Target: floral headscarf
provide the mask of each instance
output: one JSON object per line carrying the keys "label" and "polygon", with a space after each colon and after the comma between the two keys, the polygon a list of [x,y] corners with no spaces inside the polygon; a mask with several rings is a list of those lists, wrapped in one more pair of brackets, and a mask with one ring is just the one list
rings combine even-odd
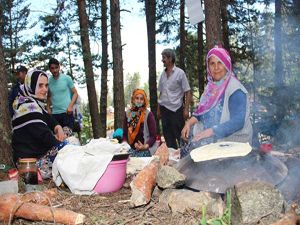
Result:
{"label": "floral headscarf", "polygon": [[36,95],[37,90],[39,85],[39,78],[42,76],[48,77],[46,73],[42,71],[38,70],[33,70],[28,73],[25,78],[24,84],[20,86],[20,90],[18,95],[13,104],[14,115],[12,120],[13,130],[15,130],[24,126],[31,123],[42,123],[47,124],[43,120],[43,113],[47,113],[45,109],[45,105],[43,101],[38,99]]}
{"label": "floral headscarf", "polygon": [[[128,140],[129,144],[132,144],[134,141],[139,131],[140,127],[140,126],[144,121],[145,116],[148,103],[147,97],[145,91],[141,89],[136,89],[135,91],[134,89],[131,99],[131,108],[126,112],[127,118],[128,136]],[[141,106],[137,106],[133,103],[135,103],[135,97],[140,94],[143,95],[144,99],[144,104]]]}
{"label": "floral headscarf", "polygon": [[[193,115],[197,116],[205,114],[207,112],[215,106],[220,99],[221,97],[224,93],[226,89],[230,79],[233,77],[235,78],[235,77],[232,71],[232,65],[230,56],[227,50],[223,48],[220,46],[215,46],[215,47],[211,49],[208,53],[206,58],[207,72],[207,76],[208,82],[202,95],[200,99],[200,102],[197,108],[193,114]],[[208,62],[210,58],[212,56],[216,57],[225,67],[227,71],[227,72],[225,76],[222,81],[221,85],[219,85],[215,82],[214,82],[212,77],[211,72],[209,69]]]}

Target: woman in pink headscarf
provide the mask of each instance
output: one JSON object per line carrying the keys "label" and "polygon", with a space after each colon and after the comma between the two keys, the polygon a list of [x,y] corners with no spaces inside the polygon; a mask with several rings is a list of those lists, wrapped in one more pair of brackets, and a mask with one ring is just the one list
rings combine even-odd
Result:
{"label": "woman in pink headscarf", "polygon": [[245,88],[235,76],[233,73],[231,59],[229,54],[225,49],[220,46],[216,46],[208,52],[206,59],[207,71],[207,78],[208,82],[202,95],[198,106],[193,115],[186,123],[181,133],[182,139],[188,142],[187,144],[181,148],[181,157],[186,156],[192,149],[207,144],[220,141],[251,142],[252,138],[252,127],[249,114],[250,108],[247,90]]}

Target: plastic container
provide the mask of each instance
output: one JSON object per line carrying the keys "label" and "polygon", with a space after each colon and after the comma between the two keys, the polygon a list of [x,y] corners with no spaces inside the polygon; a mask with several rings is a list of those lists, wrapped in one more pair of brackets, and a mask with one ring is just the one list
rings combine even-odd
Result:
{"label": "plastic container", "polygon": [[15,168],[11,168],[13,169],[9,169],[8,172],[8,176],[9,180],[18,180],[19,176],[18,170]]}
{"label": "plastic container", "polygon": [[98,181],[93,190],[97,193],[106,193],[115,192],[121,189],[125,181],[126,175],[126,170],[128,158],[129,155],[125,154],[127,155],[124,155],[114,156],[113,160],[109,163],[104,173],[100,179]]}
{"label": "plastic container", "polygon": [[38,178],[36,162],[38,160],[35,158],[23,158],[18,160],[18,169],[20,177],[22,178],[25,184],[30,184],[34,185],[38,184]]}
{"label": "plastic container", "polygon": [[260,151],[264,153],[270,153],[268,152],[272,151],[272,147],[273,147],[271,143],[264,143],[260,145]]}

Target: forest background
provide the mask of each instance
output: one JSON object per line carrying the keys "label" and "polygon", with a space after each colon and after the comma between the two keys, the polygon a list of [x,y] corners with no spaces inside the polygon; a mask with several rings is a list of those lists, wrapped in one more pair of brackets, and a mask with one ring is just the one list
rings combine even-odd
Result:
{"label": "forest background", "polygon": [[[71,76],[78,85],[86,86],[88,102],[83,106],[84,122],[83,135],[85,139],[105,137],[107,130],[107,106],[114,106],[114,128],[122,126],[125,106],[129,101],[132,90],[138,87],[144,88],[149,94],[151,111],[156,112],[157,106],[157,83],[160,71],[156,71],[161,49],[157,46],[164,45],[174,47],[177,57],[177,65],[186,71],[193,92],[194,100],[193,110],[204,88],[206,80],[205,55],[207,51],[217,43],[222,43],[225,48],[229,50],[234,64],[234,72],[250,92],[252,105],[251,109],[255,135],[264,133],[272,137],[279,137],[283,143],[291,142],[299,120],[299,91],[300,59],[299,55],[300,45],[300,0],[202,0],[206,20],[194,26],[190,24],[186,10],[186,0],[140,0],[136,1],[124,0],[57,0],[52,8],[35,19],[30,19],[33,11],[29,0],[1,0],[0,12],[0,161],[7,163],[11,162],[11,121],[9,116],[7,98],[9,89],[8,84],[14,82],[14,69],[20,64],[47,70],[48,59],[55,56],[63,63],[63,72]],[[136,58],[147,59],[148,67],[143,75],[134,72],[124,75],[123,57],[126,46],[122,39],[121,30],[133,24],[126,24],[121,15],[136,12],[144,19],[147,32],[147,51],[136,55]],[[109,80],[113,88],[109,91]],[[95,91],[98,84],[100,92]],[[139,35],[137,31],[131,35]],[[145,84],[140,81],[148,80]]]}

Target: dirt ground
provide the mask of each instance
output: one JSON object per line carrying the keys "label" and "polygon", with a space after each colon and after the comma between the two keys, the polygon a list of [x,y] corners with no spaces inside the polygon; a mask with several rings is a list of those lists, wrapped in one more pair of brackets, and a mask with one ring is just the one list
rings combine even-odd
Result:
{"label": "dirt ground", "polygon": [[[200,224],[200,212],[190,212],[183,214],[173,214],[169,211],[167,212],[160,209],[158,202],[158,198],[154,197],[149,204],[141,207],[134,208],[130,207],[129,201],[131,194],[131,190],[129,186],[131,180],[129,177],[120,191],[113,193],[88,196],[81,196],[72,194],[68,189],[60,189],[58,195],[51,204],[51,205],[65,208],[86,215],[85,225],[110,225],[115,224],[126,225],[142,225],[140,224],[149,225],[171,225],[180,224],[191,225]],[[12,225],[23,225],[32,224],[36,225],[55,224],[47,222],[34,222],[21,219],[14,219]],[[50,188],[56,186],[51,182],[48,184],[44,184]]]}
{"label": "dirt ground", "polygon": [[[181,214],[174,214],[170,211],[163,211],[158,202],[158,197],[154,196],[149,204],[141,207],[133,208],[130,206],[129,201],[131,195],[131,191],[129,184],[132,178],[127,178],[125,183],[122,189],[116,193],[104,194],[89,196],[81,196],[72,194],[67,188],[59,189],[59,193],[52,203],[53,206],[65,208],[85,215],[86,216],[85,225],[105,225],[103,224],[111,225],[115,224],[126,225],[147,225],[200,225],[201,213],[192,211]],[[12,225],[25,225],[32,224],[36,225],[55,224],[47,222],[34,222],[21,219],[14,219]],[[290,153],[300,158],[300,146],[284,153]],[[49,181],[42,185],[49,188],[56,187],[52,181]],[[0,182],[4,178],[0,175]]]}

